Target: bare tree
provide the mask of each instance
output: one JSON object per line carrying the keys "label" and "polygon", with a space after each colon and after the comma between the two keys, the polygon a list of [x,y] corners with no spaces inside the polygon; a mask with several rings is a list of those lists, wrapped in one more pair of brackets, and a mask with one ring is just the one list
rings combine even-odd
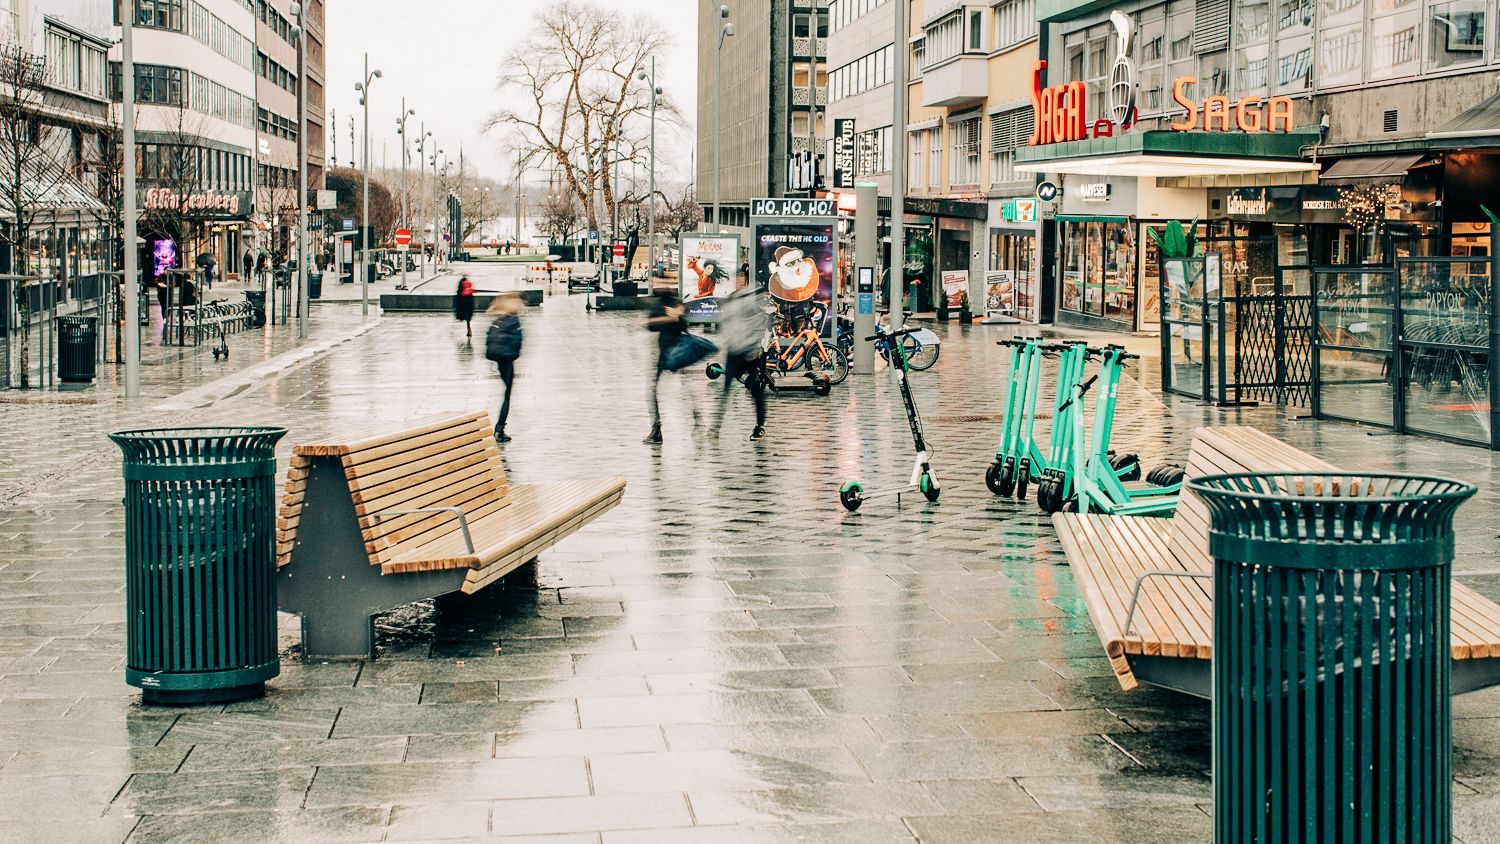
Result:
{"label": "bare tree", "polygon": [[[644,120],[637,120],[651,110],[649,86],[636,78],[652,56],[670,48],[661,25],[645,16],[622,20],[618,12],[585,0],[561,0],[538,14],[532,32],[504,61],[509,70],[500,77],[499,87],[520,104],[497,111],[487,122],[487,129],[508,134],[507,142],[520,152],[520,167],[549,167],[555,170],[579,207],[586,210],[590,227],[597,229],[600,221],[592,198],[596,189],[603,193],[606,210],[615,208],[616,199],[610,164],[618,147],[620,157],[635,161],[644,153]],[[658,99],[657,118],[672,123],[681,122],[677,108],[664,96]]]}
{"label": "bare tree", "polygon": [[139,178],[144,188],[144,199],[139,210],[142,231],[177,236],[181,241],[179,255],[184,262],[190,256],[197,254],[196,221],[211,214],[213,210],[195,207],[195,198],[203,194],[208,174],[202,142],[208,134],[207,118],[189,109],[186,99],[174,104],[166,131],[154,133],[159,140],[156,144],[140,146]]}
{"label": "bare tree", "polygon": [[664,228],[673,242],[677,241],[684,232],[696,230],[703,220],[702,206],[697,201],[694,185],[688,184],[672,197],[659,190],[654,200],[660,202],[657,217],[658,226]]}
{"label": "bare tree", "polygon": [[547,234],[551,243],[562,244],[568,243],[583,229],[584,215],[576,198],[571,192],[561,191],[549,194],[542,208],[540,221],[543,232]]}
{"label": "bare tree", "polygon": [[[0,205],[10,218],[0,229],[0,237],[9,248],[11,272],[17,275],[29,275],[32,233],[46,213],[51,194],[68,176],[63,164],[52,159],[41,139],[39,116],[48,82],[48,74],[45,57],[33,52],[12,37],[0,46]],[[16,302],[21,331],[19,352],[20,387],[29,387],[29,352],[32,281],[16,284]]]}

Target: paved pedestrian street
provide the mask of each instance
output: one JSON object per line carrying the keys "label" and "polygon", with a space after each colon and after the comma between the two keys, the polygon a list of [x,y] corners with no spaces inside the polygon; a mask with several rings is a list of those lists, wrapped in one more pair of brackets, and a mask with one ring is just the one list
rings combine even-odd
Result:
{"label": "paved pedestrian street", "polygon": [[[1049,521],[1033,506],[993,498],[982,481],[1000,429],[1005,326],[940,326],[942,360],[912,378],[943,485],[941,502],[877,500],[848,515],[837,502],[840,482],[903,483],[912,449],[898,397],[883,377],[853,376],[829,396],[771,395],[768,437],[750,443],[751,406],[739,389],[718,439],[694,431],[690,402],[718,400],[717,384],[687,372],[664,385],[665,445],[647,447],[647,390],[654,345],[639,313],[586,313],[582,296],[555,295],[527,313],[504,464],[516,482],[618,476],[629,482],[622,504],[488,591],[414,604],[379,618],[378,660],[301,663],[296,622],[283,616],[283,669],[264,698],[217,707],[145,707],[123,677],[125,620],[120,462],[105,432],[130,426],[283,424],[282,467],[294,443],[386,427],[433,414],[496,410],[501,385],[481,346],[447,315],[386,315],[362,324],[356,303],[316,304],[310,350],[299,357],[287,329],[233,336],[230,364],[214,364],[205,351],[146,369],[146,397],[125,405],[110,375],[90,392],[0,395],[0,829],[0,842],[513,840],[570,844],[710,842],[1203,842],[1210,838],[1209,711],[1204,701],[1149,687],[1123,693],[1112,676]],[[1203,424],[1251,423],[1345,468],[1424,471],[1479,483],[1482,493],[1461,511],[1457,573],[1496,569],[1500,460],[1486,451],[1300,418],[1298,409],[1221,409],[1159,398],[1153,338],[1131,338],[1148,356],[1123,383],[1116,447],[1141,453],[1145,466],[1185,457],[1192,429]],[[1492,688],[1454,701],[1454,832],[1467,844],[1500,840],[1500,692]],[[481,289],[514,286],[514,267],[476,267]],[[1489,597],[1500,597],[1500,574],[1464,578]]]}

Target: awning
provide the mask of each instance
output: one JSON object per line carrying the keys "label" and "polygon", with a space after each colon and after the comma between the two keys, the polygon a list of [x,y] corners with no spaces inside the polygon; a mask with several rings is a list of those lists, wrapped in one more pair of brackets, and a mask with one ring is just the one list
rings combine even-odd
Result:
{"label": "awning", "polygon": [[1398,180],[1405,175],[1406,171],[1424,157],[1422,153],[1403,153],[1383,156],[1368,156],[1345,158],[1336,161],[1323,171],[1320,178],[1323,182],[1386,181]]}
{"label": "awning", "polygon": [[[61,168],[49,162],[34,161],[26,163],[21,183],[21,193],[29,212],[39,222],[50,216],[59,217],[86,214],[98,217],[108,214],[108,207],[96,197],[78,180]],[[0,195],[0,219],[13,219],[15,215],[8,195]]]}
{"label": "awning", "polygon": [[1317,142],[1317,132],[1268,133],[1186,132],[1152,130],[1127,132],[1117,136],[1017,148],[1016,172],[1133,177],[1169,177],[1290,173],[1317,171],[1317,165],[1301,157],[1302,148]]}
{"label": "awning", "polygon": [[1500,136],[1500,94],[1495,94],[1461,113],[1451,121],[1425,134],[1428,139],[1465,138]]}

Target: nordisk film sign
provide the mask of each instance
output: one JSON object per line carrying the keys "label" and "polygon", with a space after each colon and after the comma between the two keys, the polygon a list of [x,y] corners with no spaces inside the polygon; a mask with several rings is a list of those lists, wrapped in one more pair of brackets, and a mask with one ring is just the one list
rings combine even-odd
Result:
{"label": "nordisk film sign", "polygon": [[[1107,93],[1107,117],[1088,122],[1090,110],[1085,82],[1075,81],[1044,88],[1043,81],[1047,64],[1045,60],[1037,60],[1033,65],[1031,98],[1035,117],[1035,130],[1029,141],[1033,146],[1114,136],[1127,130],[1139,120],[1137,105],[1138,75],[1135,63],[1131,57],[1136,31],[1135,21],[1118,9],[1109,15],[1116,32],[1118,58],[1110,69]],[[1235,102],[1224,96],[1211,96],[1198,103],[1189,96],[1187,89],[1200,81],[1196,76],[1182,76],[1173,81],[1171,91],[1174,104],[1186,115],[1170,123],[1172,131],[1245,132],[1292,132],[1293,105],[1291,98],[1246,96]]]}

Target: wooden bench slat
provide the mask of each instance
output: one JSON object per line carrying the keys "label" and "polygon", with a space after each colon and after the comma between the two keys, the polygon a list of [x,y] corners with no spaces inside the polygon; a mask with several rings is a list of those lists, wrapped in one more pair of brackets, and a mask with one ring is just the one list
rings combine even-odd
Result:
{"label": "wooden bench slat", "polygon": [[309,456],[340,456],[352,454],[390,444],[421,438],[426,435],[461,427],[463,423],[488,422],[487,413],[478,412],[457,417],[450,415],[434,416],[412,423],[410,427],[395,433],[382,433],[364,436],[354,440],[326,440],[294,446],[294,453]]}

